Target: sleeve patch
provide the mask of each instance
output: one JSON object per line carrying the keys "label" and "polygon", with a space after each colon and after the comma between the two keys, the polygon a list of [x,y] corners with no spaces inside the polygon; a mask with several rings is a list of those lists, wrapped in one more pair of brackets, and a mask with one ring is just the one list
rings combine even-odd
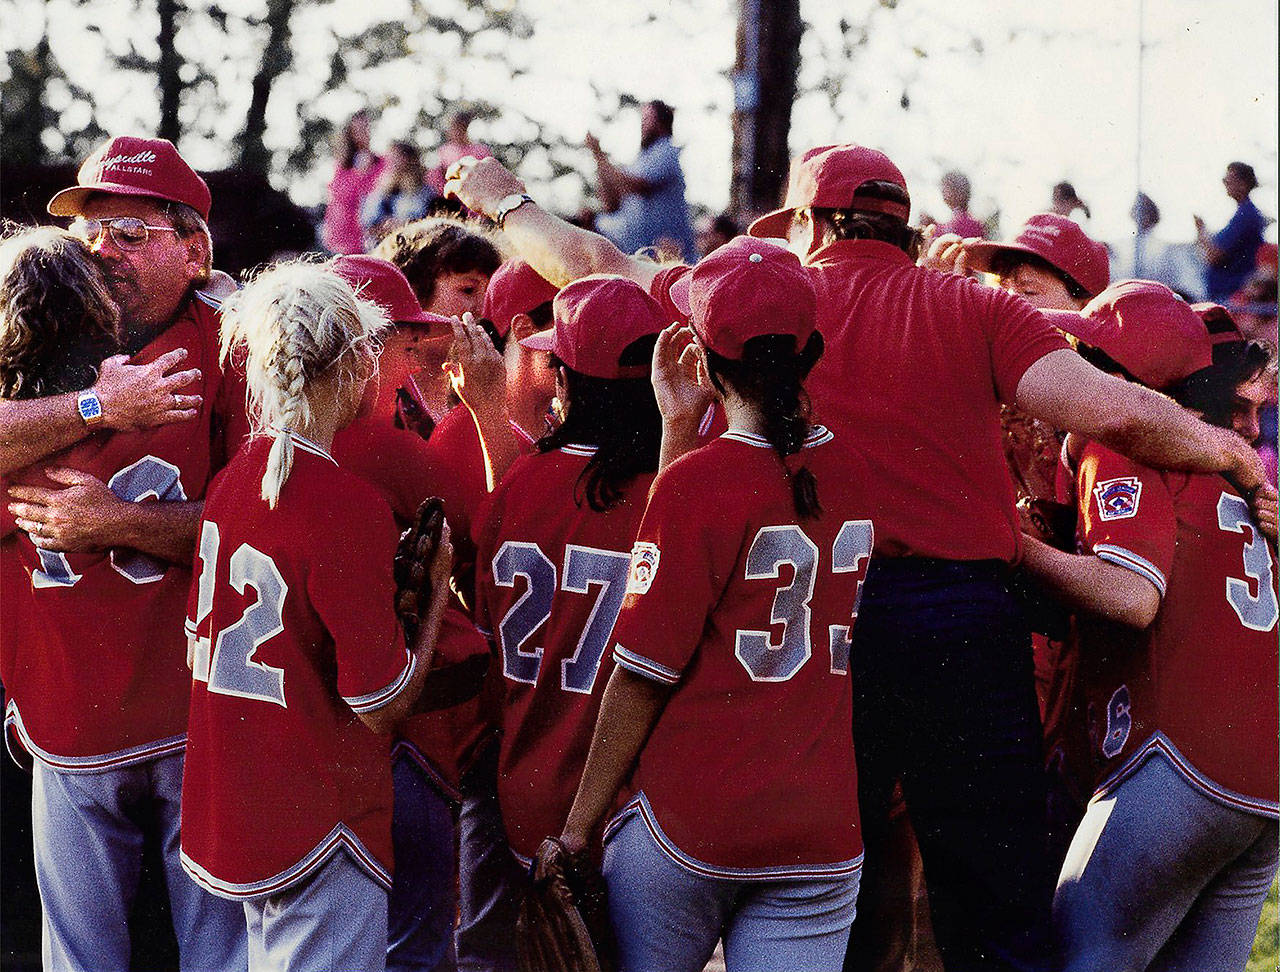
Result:
{"label": "sleeve patch", "polygon": [[1107,521],[1131,518],[1137,514],[1143,484],[1135,477],[1120,477],[1099,482],[1095,484],[1093,491],[1097,505],[1100,520]]}
{"label": "sleeve patch", "polygon": [[650,588],[659,565],[660,550],[656,544],[640,541],[633,546],[627,586],[627,594],[645,594]]}

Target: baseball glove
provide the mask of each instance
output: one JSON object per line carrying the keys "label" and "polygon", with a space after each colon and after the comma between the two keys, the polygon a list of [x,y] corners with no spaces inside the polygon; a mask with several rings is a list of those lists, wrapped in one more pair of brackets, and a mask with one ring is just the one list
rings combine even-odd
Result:
{"label": "baseball glove", "polygon": [[415,643],[419,627],[431,604],[431,565],[440,542],[445,521],[443,503],[438,497],[429,497],[421,503],[410,527],[401,535],[395,555],[393,572],[396,585],[396,610],[403,626],[407,643],[411,646]]}
{"label": "baseball glove", "polygon": [[531,881],[520,907],[518,920],[519,970],[528,972],[614,972],[616,965],[615,949],[608,915],[604,880],[586,850],[570,855],[558,840],[549,837],[540,845],[530,870]]}

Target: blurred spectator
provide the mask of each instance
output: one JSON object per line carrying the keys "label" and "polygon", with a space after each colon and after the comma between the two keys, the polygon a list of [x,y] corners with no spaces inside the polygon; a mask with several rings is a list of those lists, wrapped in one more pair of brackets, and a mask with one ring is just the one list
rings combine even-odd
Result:
{"label": "blurred spectator", "polygon": [[944,203],[951,209],[951,218],[937,227],[937,235],[953,233],[963,238],[981,237],[985,235],[984,226],[968,212],[971,194],[971,186],[968,177],[959,171],[951,171],[944,174],[940,182],[940,190]]}
{"label": "blurred spectator", "polygon": [[1132,246],[1128,248],[1121,246],[1114,256],[1112,278],[1117,280],[1126,279],[1140,279],[1153,280],[1164,284],[1188,299],[1192,299],[1202,293],[1198,259],[1188,258],[1187,246],[1173,246],[1156,237],[1155,230],[1162,216],[1157,205],[1146,193],[1138,192],[1129,214],[1135,225],[1135,234]]}
{"label": "blurred spectator", "polygon": [[474,120],[474,113],[466,110],[459,110],[450,116],[445,140],[437,151],[437,163],[429,175],[429,183],[437,195],[443,193],[445,178],[444,173],[459,159],[470,156],[478,159],[488,157],[494,154],[486,144],[470,141],[469,126]]}
{"label": "blurred spectator", "polygon": [[715,216],[707,215],[700,219],[696,234],[696,244],[699,260],[742,233],[740,226],[727,212]]}
{"label": "blurred spectator", "polygon": [[597,228],[625,252],[633,253],[646,247],[660,247],[673,244],[685,261],[692,261],[696,255],[691,224],[685,196],[685,181],[679,160],[679,152],[672,143],[674,110],[664,102],[655,100],[644,105],[641,114],[641,151],[634,164],[624,167],[614,165],[593,134],[588,134],[586,144],[595,159],[598,179],[597,191],[605,212],[597,218]]}
{"label": "blurred spectator", "polygon": [[1248,197],[1259,182],[1251,165],[1237,161],[1229,164],[1222,181],[1227,194],[1237,203],[1236,211],[1226,226],[1215,234],[1209,234],[1203,219],[1198,215],[1194,217],[1198,243],[1205,262],[1205,288],[1209,300],[1221,303],[1226,302],[1248,279],[1255,269],[1257,252],[1262,242],[1266,220]]}
{"label": "blurred spectator", "polygon": [[1083,213],[1086,219],[1091,218],[1089,207],[1080,199],[1071,183],[1064,181],[1055,185],[1052,189],[1050,211],[1059,215],[1071,218],[1077,209]]}
{"label": "blurred spectator", "polygon": [[393,143],[376,186],[366,197],[361,210],[361,221],[367,243],[370,248],[394,229],[426,216],[431,203],[438,196],[426,183],[426,172],[416,147],[408,141],[398,141]]}
{"label": "blurred spectator", "polygon": [[361,253],[364,249],[364,235],[360,220],[361,207],[365,198],[373,189],[384,167],[385,161],[370,151],[370,128],[368,114],[362,110],[353,115],[337,136],[335,145],[336,167],[328,188],[328,202],[325,212],[322,237],[325,247],[335,254]]}

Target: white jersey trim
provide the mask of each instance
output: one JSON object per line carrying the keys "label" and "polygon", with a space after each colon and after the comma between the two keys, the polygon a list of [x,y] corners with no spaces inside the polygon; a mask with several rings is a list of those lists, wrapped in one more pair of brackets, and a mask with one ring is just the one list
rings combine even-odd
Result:
{"label": "white jersey trim", "polygon": [[303,451],[326,459],[336,467],[339,465],[330,453],[317,443],[298,432],[291,429],[272,426],[269,432],[274,435],[283,434],[288,435],[293,442],[295,447]]}
{"label": "white jersey trim", "polygon": [[638,812],[654,840],[663,852],[679,866],[699,876],[751,881],[822,879],[838,878],[854,875],[861,870],[864,856],[861,852],[855,859],[827,864],[782,865],[760,868],[736,868],[712,865],[701,861],[680,851],[661,828],[642,790],[610,820],[605,829],[604,840],[606,844],[621,825]]}
{"label": "white jersey trim", "polygon": [[370,877],[389,891],[391,887],[391,875],[364,846],[358,837],[340,822],[320,843],[298,862],[278,874],[260,881],[238,884],[220,880],[189,857],[184,847],[180,855],[183,868],[194,881],[206,890],[220,897],[237,899],[261,897],[276,894],[307,879],[336,853],[345,848],[355,861]]}
{"label": "white jersey trim", "polygon": [[576,443],[569,443],[560,447],[558,451],[571,455],[587,457],[595,456],[598,447]]}
{"label": "white jersey trim", "polygon": [[[736,441],[759,448],[772,449],[772,445],[767,438],[762,435],[744,431],[730,430],[721,434],[720,438]],[[822,425],[812,425],[803,443],[802,448],[810,448],[831,441],[834,437],[832,433]]]}
{"label": "white jersey trim", "polygon": [[639,655],[632,653],[619,644],[615,643],[613,655],[616,664],[644,677],[661,683],[675,685],[681,680],[682,673]]}
{"label": "white jersey trim", "polygon": [[1192,785],[1217,802],[1236,810],[1259,814],[1275,819],[1280,818],[1280,803],[1249,796],[1222,787],[1205,776],[1186,759],[1168,737],[1162,732],[1157,732],[1096,788],[1090,802],[1106,798],[1130,776],[1150,757],[1159,756],[1167,759],[1174,769]]}
{"label": "white jersey trim", "polygon": [[[33,757],[56,771],[67,773],[87,773],[100,772],[151,760],[185,750],[187,735],[183,734],[100,755],[74,757],[57,755],[44,750],[33,742],[23,723],[16,701],[11,699],[6,703],[5,718],[6,736],[15,735],[22,748]],[[22,765],[22,761],[14,754],[15,761]]]}
{"label": "white jersey trim", "polygon": [[222,299],[214,296],[203,290],[195,290],[192,296],[207,306],[216,310],[220,310],[222,305]]}
{"label": "white jersey trim", "polygon": [[1142,576],[1154,585],[1163,599],[1166,592],[1167,582],[1164,573],[1148,560],[1125,548],[1109,544],[1099,544],[1094,547],[1094,554],[1104,561],[1129,570]]}
{"label": "white jersey trim", "polygon": [[358,714],[377,710],[391,702],[404,688],[411,679],[416,667],[416,658],[405,648],[407,661],[401,671],[393,681],[379,690],[356,697],[342,697],[352,710]]}

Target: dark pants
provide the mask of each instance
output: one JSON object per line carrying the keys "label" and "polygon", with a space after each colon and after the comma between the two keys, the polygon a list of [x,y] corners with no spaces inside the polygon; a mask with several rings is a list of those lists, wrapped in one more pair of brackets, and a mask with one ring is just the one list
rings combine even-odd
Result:
{"label": "dark pants", "polygon": [[[888,813],[893,783],[899,779],[920,847],[936,940],[948,972],[975,970],[1048,970],[1052,966],[1049,934],[1053,879],[1046,851],[1045,786],[1029,631],[1008,588],[1004,564],[904,558],[872,560],[853,634],[851,665],[860,808],[866,851],[863,887],[873,886],[888,835]],[[846,969],[860,969],[859,942],[869,931],[855,920]]]}

